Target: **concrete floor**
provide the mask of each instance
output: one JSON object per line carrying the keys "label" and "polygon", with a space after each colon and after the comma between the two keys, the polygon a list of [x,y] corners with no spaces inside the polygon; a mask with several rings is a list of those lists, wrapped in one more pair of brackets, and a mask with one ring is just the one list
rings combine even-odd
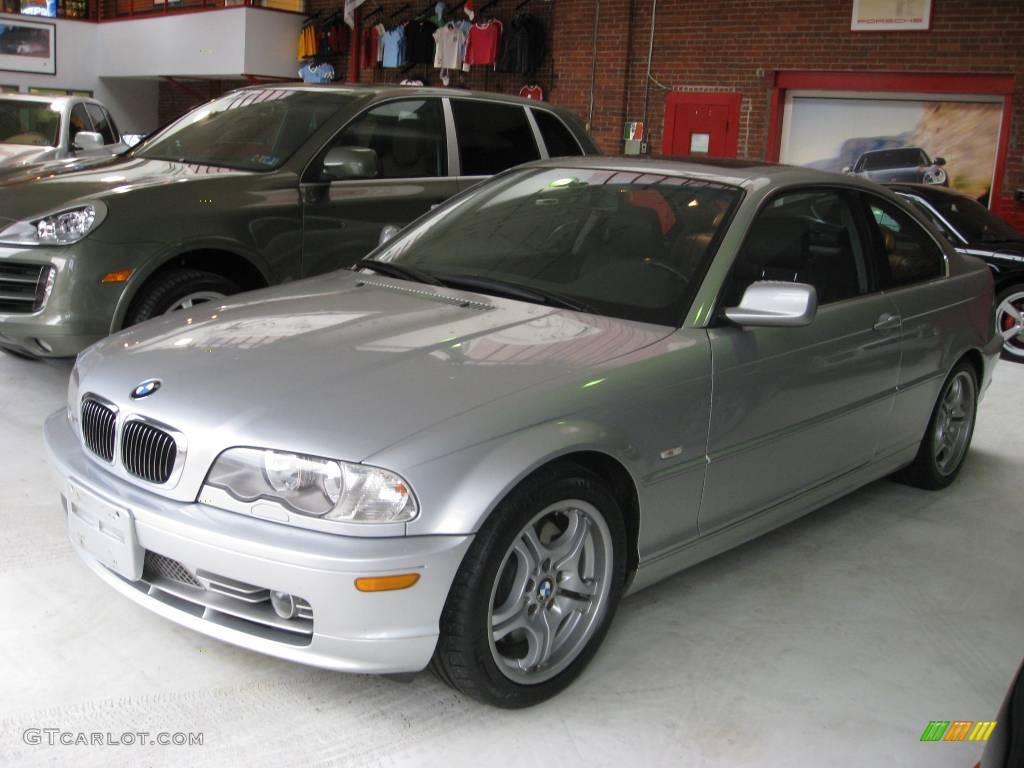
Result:
{"label": "concrete floor", "polygon": [[[28,362],[0,353],[0,682],[0,766],[326,766],[487,765],[782,766],[973,766],[977,745],[918,742],[929,719],[992,719],[1024,650],[1024,515],[1020,494],[1024,367],[1001,362],[979,417],[972,453],[958,483],[944,493],[926,493],[884,480],[781,530],[675,577],[624,602],[601,653],[566,695],[529,711],[502,712],[463,699],[425,673],[407,684],[379,678],[332,674],[260,656],[204,638],[148,613],[103,586],[71,553],[45,461],[39,428],[45,415],[63,405],[69,364]],[[204,732],[204,746],[32,746],[23,742],[24,729],[50,727],[72,732]]]}

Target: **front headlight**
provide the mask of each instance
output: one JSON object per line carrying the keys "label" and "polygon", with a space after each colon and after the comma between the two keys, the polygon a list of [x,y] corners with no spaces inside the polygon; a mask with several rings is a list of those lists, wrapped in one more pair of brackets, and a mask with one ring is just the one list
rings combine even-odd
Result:
{"label": "front headlight", "polygon": [[76,361],[69,378],[67,393],[67,415],[73,431],[76,435],[80,437],[79,415],[80,411],[80,378],[78,366]]}
{"label": "front headlight", "polygon": [[248,502],[264,499],[276,501],[295,513],[327,520],[360,523],[394,523],[411,521],[418,515],[418,506],[409,486],[401,477],[385,469],[285,452],[247,448],[234,448],[226,451],[217,458],[206,479],[206,485],[223,490],[239,501]]}
{"label": "front headlight", "polygon": [[94,202],[57,211],[36,219],[20,221],[10,225],[0,233],[0,242],[15,245],[66,245],[80,241],[99,226],[106,217],[107,211],[106,205],[99,201]]}

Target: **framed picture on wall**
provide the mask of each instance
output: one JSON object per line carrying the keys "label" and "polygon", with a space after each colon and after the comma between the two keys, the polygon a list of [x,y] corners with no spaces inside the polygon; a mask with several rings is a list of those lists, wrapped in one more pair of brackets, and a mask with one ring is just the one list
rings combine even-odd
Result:
{"label": "framed picture on wall", "polygon": [[56,24],[50,23],[0,17],[0,70],[56,75]]}
{"label": "framed picture on wall", "polygon": [[853,0],[851,31],[923,30],[930,29],[932,7],[932,0]]}

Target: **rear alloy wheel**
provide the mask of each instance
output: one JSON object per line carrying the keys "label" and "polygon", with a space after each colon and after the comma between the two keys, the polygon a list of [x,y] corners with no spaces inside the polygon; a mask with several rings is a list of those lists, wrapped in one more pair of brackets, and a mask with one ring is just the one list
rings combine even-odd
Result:
{"label": "rear alloy wheel", "polygon": [[974,369],[968,362],[962,361],[954,369],[943,386],[915,460],[904,473],[905,478],[915,486],[931,490],[944,488],[953,482],[961,469],[972,439],[976,415],[978,386]]}
{"label": "rear alloy wheel", "polygon": [[178,269],[168,271],[153,278],[151,284],[144,287],[132,305],[126,320],[125,326],[131,326],[157,316],[170,313],[178,310],[192,308],[200,304],[219,301],[229,295],[236,293],[240,290],[239,286],[229,279],[214,273],[193,269]]}
{"label": "rear alloy wheel", "polygon": [[997,298],[996,319],[996,330],[1003,338],[1002,358],[1024,363],[1024,285],[1016,285],[1001,292]]}
{"label": "rear alloy wheel", "polygon": [[458,573],[442,615],[441,634],[432,666],[441,678],[455,688],[486,703],[508,708],[529,706],[556,695],[578,675],[596,651],[610,623],[624,584],[624,533],[621,513],[615,500],[586,469],[567,464],[556,473],[547,469],[527,480],[502,503],[479,532]]}

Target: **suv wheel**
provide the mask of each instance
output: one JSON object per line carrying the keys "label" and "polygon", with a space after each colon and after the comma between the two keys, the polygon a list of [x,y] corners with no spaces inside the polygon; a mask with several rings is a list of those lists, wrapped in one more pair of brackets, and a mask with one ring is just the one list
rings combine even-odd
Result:
{"label": "suv wheel", "polygon": [[137,324],[156,316],[169,313],[177,310],[190,308],[202,303],[219,300],[240,290],[239,286],[229,279],[214,273],[193,269],[176,269],[157,275],[148,285],[144,287],[131,306],[124,325],[129,326]]}

